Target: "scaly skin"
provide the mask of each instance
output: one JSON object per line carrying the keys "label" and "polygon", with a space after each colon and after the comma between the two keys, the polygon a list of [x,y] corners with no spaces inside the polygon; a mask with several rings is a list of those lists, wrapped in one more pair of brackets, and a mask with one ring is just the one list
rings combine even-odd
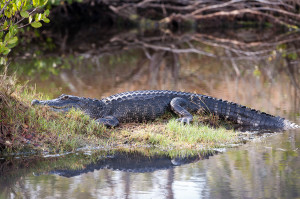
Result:
{"label": "scaly skin", "polygon": [[119,125],[119,123],[151,121],[161,116],[167,112],[172,112],[176,114],[180,117],[178,121],[189,124],[193,119],[192,113],[197,113],[201,112],[214,114],[242,125],[280,129],[299,128],[299,126],[281,117],[276,117],[272,115],[242,106],[238,104],[199,94],[195,94],[186,92],[182,92],[163,90],[145,90],[143,91],[136,91],[117,94],[100,100],[73,96],[69,95],[62,95],[56,99],[44,101],[33,100],[31,105],[49,105],[53,110],[60,111],[68,111],[73,107],[81,110],[96,121],[109,127],[114,127]]}

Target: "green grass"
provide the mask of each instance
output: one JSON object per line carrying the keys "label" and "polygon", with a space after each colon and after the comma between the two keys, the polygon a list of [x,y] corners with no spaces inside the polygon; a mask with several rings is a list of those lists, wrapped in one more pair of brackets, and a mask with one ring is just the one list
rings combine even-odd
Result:
{"label": "green grass", "polygon": [[206,149],[218,147],[222,145],[223,146],[227,144],[235,143],[239,142],[238,137],[238,133],[232,130],[227,130],[223,127],[213,128],[207,125],[202,125],[202,120],[207,120],[207,117],[200,117],[202,118],[196,116],[193,124],[188,125],[184,125],[177,122],[174,118],[169,120],[167,123],[161,122],[163,121],[145,124],[141,124],[133,126],[129,124],[122,127],[120,131],[117,132],[116,140],[126,140],[126,143],[136,146],[143,146],[141,145],[154,146],[166,149]]}
{"label": "green grass", "polygon": [[[48,99],[40,94],[36,93],[35,89],[15,84],[17,78],[6,76],[5,74],[0,77],[0,123],[1,127],[0,138],[0,153],[7,153],[25,151],[61,152],[70,151],[74,151],[79,148],[87,146],[92,147],[117,148],[123,147],[136,148],[148,146],[161,148],[169,150],[178,149],[187,149],[212,148],[229,143],[234,143],[238,142],[236,132],[222,128],[212,128],[201,123],[208,120],[212,125],[220,124],[216,117],[195,117],[195,122],[191,125],[183,125],[175,121],[170,113],[166,117],[153,122],[138,124],[123,124],[119,127],[114,129],[108,129],[103,126],[98,124],[80,111],[72,110],[66,114],[54,112],[45,107],[37,106],[33,108],[30,104],[33,99]],[[167,119],[172,119],[167,122],[164,121]]]}
{"label": "green grass", "polygon": [[166,129],[170,132],[172,132],[172,134],[175,140],[179,142],[184,142],[197,144],[198,143],[211,143],[215,144],[222,143],[226,143],[231,142],[235,140],[237,136],[236,132],[229,130],[224,129],[226,128],[221,127],[214,129],[206,125],[200,124],[197,122],[192,123],[194,124],[188,125],[184,125],[180,123],[179,123],[173,119],[167,125]]}

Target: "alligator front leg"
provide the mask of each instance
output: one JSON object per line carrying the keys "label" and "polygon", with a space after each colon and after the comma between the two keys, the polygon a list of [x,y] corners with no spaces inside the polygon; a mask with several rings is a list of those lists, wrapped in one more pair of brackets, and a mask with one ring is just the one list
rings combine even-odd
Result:
{"label": "alligator front leg", "polygon": [[191,121],[192,123],[193,117],[186,109],[188,106],[190,102],[182,98],[179,97],[173,98],[170,103],[171,109],[174,112],[181,117],[176,120],[184,124],[190,124]]}
{"label": "alligator front leg", "polygon": [[113,116],[105,116],[107,117],[97,119],[96,122],[97,122],[106,126],[107,127],[112,128],[110,127],[115,127],[119,125],[119,123],[118,119]]}

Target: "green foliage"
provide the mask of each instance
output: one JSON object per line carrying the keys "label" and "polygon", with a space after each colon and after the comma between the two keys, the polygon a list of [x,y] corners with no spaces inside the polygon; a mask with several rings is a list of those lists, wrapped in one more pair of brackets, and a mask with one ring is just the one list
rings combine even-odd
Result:
{"label": "green foliage", "polygon": [[35,28],[38,28],[42,26],[41,21],[48,23],[51,21],[47,18],[50,12],[49,10],[43,10],[48,1],[49,0],[4,0],[0,2],[0,56],[1,54],[0,64],[4,64],[6,60],[2,57],[5,56],[10,52],[12,48],[16,46],[18,42],[18,38],[17,36],[18,30],[26,26],[30,25]]}
{"label": "green foliage", "polygon": [[281,56],[286,57],[291,60],[297,60],[298,58],[298,56],[296,52],[291,52],[293,53],[285,53]]}

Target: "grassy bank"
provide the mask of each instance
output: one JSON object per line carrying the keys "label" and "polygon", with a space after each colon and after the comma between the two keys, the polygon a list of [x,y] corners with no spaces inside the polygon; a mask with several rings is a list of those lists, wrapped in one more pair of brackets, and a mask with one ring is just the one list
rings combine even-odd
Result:
{"label": "grassy bank", "polygon": [[[52,152],[73,151],[81,147],[100,147],[105,149],[110,148],[128,147],[133,148],[145,146],[153,146],[160,147],[164,149],[180,149],[184,148],[189,149],[211,148],[228,143],[238,142],[237,133],[233,131],[222,128],[218,128],[214,129],[202,124],[202,121],[208,118],[196,118],[193,125],[183,125],[177,122],[173,119],[169,120],[170,116],[164,119],[160,119],[154,122],[143,124],[124,124],[117,128],[113,129],[108,129],[98,124],[87,116],[78,111],[73,110],[65,114],[50,111],[47,107],[31,107],[30,104],[33,99],[48,99],[40,94],[36,93],[34,89],[24,85],[17,85],[15,78],[4,74],[0,76],[0,110],[1,108],[0,117],[0,152],[5,153],[24,151],[37,151]],[[210,118],[210,122],[217,123],[219,122]]]}
{"label": "grassy bank", "polygon": [[34,149],[40,151],[58,152],[61,151],[71,151],[88,144],[94,146],[104,146],[103,141],[108,138],[108,133],[104,127],[96,124],[93,120],[77,111],[72,111],[66,114],[62,114],[49,111],[47,107],[42,107],[34,108],[30,106],[30,102],[35,98],[39,99],[46,98],[36,93],[35,90],[26,86],[16,85],[13,76],[12,78],[2,74],[1,79],[0,101],[1,103],[0,107],[1,111],[0,120],[1,127],[0,142],[1,151],[9,152],[15,152]]}

